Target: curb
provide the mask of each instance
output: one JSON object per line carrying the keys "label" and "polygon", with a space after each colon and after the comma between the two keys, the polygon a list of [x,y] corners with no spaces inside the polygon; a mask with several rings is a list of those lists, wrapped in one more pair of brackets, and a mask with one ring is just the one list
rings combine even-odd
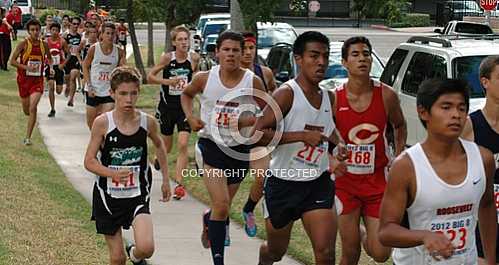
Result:
{"label": "curb", "polygon": [[369,26],[371,28],[381,30],[390,31],[394,32],[397,31],[387,26],[383,25],[375,24],[373,24]]}

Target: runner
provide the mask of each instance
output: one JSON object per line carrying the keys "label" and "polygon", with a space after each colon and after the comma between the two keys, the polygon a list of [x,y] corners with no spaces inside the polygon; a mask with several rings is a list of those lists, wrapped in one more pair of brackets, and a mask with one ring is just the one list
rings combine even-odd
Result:
{"label": "runner", "polygon": [[117,32],[118,32],[117,36],[118,36],[117,40],[117,44],[120,44],[122,49],[124,49],[126,54],[127,37],[128,35],[128,28],[123,24],[125,23],[125,19],[124,18],[120,18],[119,20],[119,24],[117,27]]}
{"label": "runner", "polygon": [[[499,216],[499,82],[499,56],[489,56],[483,60],[480,66],[480,77],[481,83],[486,92],[486,102],[484,108],[471,113],[467,121],[462,134],[463,138],[472,141],[488,149],[493,152],[496,163],[496,170],[494,176],[494,188],[498,218]],[[477,246],[479,261],[479,265],[486,264],[484,257],[484,250],[479,230],[477,229],[476,234]],[[499,232],[496,235],[496,264],[499,264]]]}
{"label": "runner", "polygon": [[[57,94],[61,94],[63,87],[64,77],[64,73],[63,71],[64,67],[65,55],[69,50],[68,46],[65,40],[62,38],[60,36],[61,25],[56,22],[52,22],[50,28],[50,37],[46,40],[48,45],[49,51],[52,57],[53,63],[51,67],[48,65],[46,66],[45,75],[48,83],[49,91],[49,99],[51,110],[48,115],[48,117],[54,117],[56,112],[55,109],[55,99],[54,88]],[[51,68],[55,74],[51,75],[50,73]]]}
{"label": "runner", "polygon": [[[341,264],[357,264],[360,256],[362,242],[367,253],[377,262],[384,262],[389,258],[391,249],[381,245],[378,239],[377,232],[379,224],[379,209],[386,183],[386,173],[388,164],[391,158],[385,137],[385,132],[389,122],[394,129],[395,143],[395,155],[400,154],[404,148],[407,134],[406,125],[402,112],[397,94],[388,86],[370,78],[370,72],[372,64],[372,48],[368,39],[364,37],[352,37],[344,42],[342,49],[342,62],[348,72],[348,81],[336,90],[335,113],[336,125],[347,145],[349,152],[349,157],[346,162],[347,170],[344,177],[339,177],[336,181],[336,194],[338,199],[339,229],[342,246]],[[361,234],[360,220],[362,216],[366,231]]]}
{"label": "runner", "polygon": [[13,36],[12,36],[14,41],[18,40],[17,39],[17,31],[23,28],[22,21],[22,11],[20,7],[18,6],[17,1],[13,1],[11,8],[7,15],[7,20],[9,24],[13,27],[13,33],[12,31]]}
{"label": "runner", "polygon": [[90,48],[83,64],[84,81],[87,92],[86,97],[87,113],[86,111],[87,124],[91,130],[91,128],[95,117],[114,108],[114,100],[110,95],[110,83],[109,74],[118,66],[123,66],[126,62],[124,52],[113,43],[115,32],[115,27],[113,23],[107,23],[103,25],[104,31],[102,35],[102,41],[98,42]]}
{"label": "runner", "polygon": [[140,90],[140,76],[135,68],[121,67],[114,70],[111,74],[111,93],[116,101],[116,109],[105,113],[97,118],[92,128],[90,141],[86,152],[84,164],[85,168],[96,175],[96,180],[93,190],[92,220],[96,221],[96,229],[98,234],[103,234],[110,252],[110,264],[125,264],[126,258],[123,247],[122,228],[127,229],[133,226],[135,244],[126,246],[126,252],[133,264],[146,264],[145,259],[151,257],[154,251],[153,225],[150,213],[150,202],[152,175],[148,165],[147,152],[148,148],[147,137],[151,139],[156,149],[156,153],[162,164],[162,197],[161,201],[166,202],[170,197],[170,189],[166,164],[166,153],[159,135],[156,121],[150,116],[136,109],[136,104]]}
{"label": "runner", "polygon": [[51,35],[50,25],[54,22],[52,15],[47,15],[45,19],[45,27],[43,28],[42,29],[41,33],[42,39],[46,41]]}
{"label": "runner", "polygon": [[[176,164],[175,179],[177,185],[174,190],[174,199],[180,199],[185,195],[185,190],[183,186],[182,173],[187,166],[188,162],[188,145],[191,129],[181,106],[180,97],[185,86],[192,80],[192,76],[197,70],[199,59],[199,55],[189,51],[190,33],[186,27],[182,26],[176,26],[171,33],[173,44],[176,50],[169,53],[165,53],[161,56],[159,64],[155,65],[151,70],[148,76],[148,82],[151,84],[161,84],[160,97],[160,101],[157,108],[156,115],[159,119],[163,141],[168,154],[172,151],[173,134],[176,126],[178,132],[177,141],[177,147],[178,155]],[[156,158],[155,165],[156,169],[160,168]],[[162,70],[163,74],[161,78],[156,76]]]}
{"label": "runner", "polygon": [[79,17],[75,17],[71,19],[69,31],[64,37],[69,47],[70,52],[66,56],[67,59],[64,64],[65,73],[66,85],[65,95],[69,97],[67,105],[70,107],[74,107],[74,97],[76,90],[76,79],[79,78],[80,72],[80,65],[78,55],[80,52],[81,35],[77,31],[78,27],[81,23],[81,19]]}
{"label": "runner", "polygon": [[[32,145],[31,137],[33,129],[36,123],[37,111],[37,107],[43,91],[43,73],[45,57],[47,55],[49,64],[53,63],[50,53],[48,53],[48,45],[40,39],[41,24],[38,20],[33,19],[27,22],[27,28],[29,36],[18,44],[15,49],[10,60],[10,64],[17,68],[17,82],[23,110],[24,114],[29,117],[28,119],[26,136],[23,141],[24,145]],[[53,69],[49,72],[53,75]]]}
{"label": "runner", "polygon": [[[428,80],[422,83],[418,91],[417,102],[419,117],[427,131],[427,139],[407,150],[395,160],[390,170],[387,186],[381,207],[379,237],[384,245],[394,247],[393,260],[396,265],[443,264],[477,264],[477,253],[475,239],[475,231],[478,218],[484,246],[485,257],[489,265],[495,264],[496,228],[497,219],[493,196],[493,177],[495,169],[493,154],[484,148],[478,147],[475,143],[459,139],[466,121],[469,104],[469,89],[465,81],[446,79],[448,80]],[[405,214],[407,222],[403,221]]]}
{"label": "runner", "polygon": [[62,33],[64,38],[65,36],[65,35],[69,33],[71,26],[70,24],[71,22],[69,15],[65,14],[62,19]]}
{"label": "runner", "polygon": [[[202,159],[203,179],[211,198],[210,210],[203,215],[203,224],[202,243],[205,248],[211,247],[212,258],[215,265],[224,264],[224,245],[230,245],[230,240],[228,236],[228,215],[232,199],[235,195],[244,177],[249,165],[249,145],[240,143],[232,137],[232,121],[237,120],[244,128],[246,123],[236,117],[239,113],[239,105],[243,103],[239,97],[233,100],[229,98],[226,103],[222,98],[231,92],[242,96],[244,91],[250,91],[254,89],[265,90],[262,81],[249,70],[245,70],[240,67],[240,61],[244,46],[244,39],[241,34],[230,31],[224,31],[217,40],[217,54],[220,64],[214,67],[208,72],[201,72],[195,75],[191,83],[184,89],[181,97],[182,107],[191,128],[195,131],[200,131],[196,151],[201,153]],[[192,104],[194,98],[197,94],[201,94],[201,119],[193,116]],[[240,157],[236,158],[227,154],[237,152]],[[251,97],[247,104],[255,104]]]}
{"label": "runner", "polygon": [[[263,187],[265,171],[268,169],[270,158],[270,154],[260,159],[256,159],[255,155],[266,147],[256,147],[251,150],[250,167],[256,173],[255,180],[252,185],[250,191],[247,201],[243,209],[242,214],[244,222],[245,233],[250,237],[255,237],[257,232],[255,216],[253,212],[257,204],[263,195]],[[271,69],[265,66],[255,63],[257,42],[256,37],[252,32],[244,32],[243,36],[245,40],[243,55],[241,59],[241,68],[248,69],[255,73],[263,82],[266,91],[270,93],[275,90],[276,86],[273,74]]]}

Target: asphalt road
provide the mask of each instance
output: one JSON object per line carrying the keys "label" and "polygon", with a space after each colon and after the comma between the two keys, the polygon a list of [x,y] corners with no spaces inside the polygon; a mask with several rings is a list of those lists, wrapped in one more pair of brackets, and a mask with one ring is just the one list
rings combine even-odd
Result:
{"label": "asphalt road", "polygon": [[[421,33],[397,32],[366,28],[357,29],[359,28],[296,28],[298,34],[310,30],[314,30],[319,31],[327,35],[332,40],[344,40],[352,36],[362,35],[368,37],[371,41],[376,52],[386,61],[388,60],[391,54],[398,44],[407,41],[408,38],[415,35],[421,35]],[[153,35],[154,45],[162,45],[164,42],[165,34],[165,30],[154,30]],[[143,45],[147,45],[147,30],[137,30],[136,32],[140,43]]]}

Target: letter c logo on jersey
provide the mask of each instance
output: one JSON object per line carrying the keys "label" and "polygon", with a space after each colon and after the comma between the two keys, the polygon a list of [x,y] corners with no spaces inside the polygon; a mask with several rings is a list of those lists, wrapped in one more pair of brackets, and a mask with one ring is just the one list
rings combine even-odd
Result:
{"label": "letter c logo on jersey", "polygon": [[[365,144],[370,144],[374,142],[377,138],[379,135],[379,131],[378,127],[372,124],[368,123],[363,123],[354,127],[349,131],[348,136],[350,141],[358,145]],[[364,132],[361,134],[359,133]]]}

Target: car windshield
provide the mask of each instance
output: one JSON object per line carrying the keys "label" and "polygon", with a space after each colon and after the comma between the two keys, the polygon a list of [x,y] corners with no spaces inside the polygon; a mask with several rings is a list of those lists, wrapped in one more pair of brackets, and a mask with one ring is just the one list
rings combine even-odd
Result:
{"label": "car windshield", "polygon": [[471,93],[470,98],[477,98],[484,97],[484,91],[479,79],[479,68],[481,61],[487,56],[469,56],[467,57],[460,57],[453,60],[453,66],[455,78],[460,79],[467,80],[469,85],[471,89]]}
{"label": "car windshield", "polygon": [[208,20],[208,18],[200,18],[197,28],[201,30],[202,29],[203,29]]}
{"label": "car windshield", "polygon": [[18,7],[19,6],[28,6],[28,0],[17,0]]}
{"label": "car windshield", "polygon": [[[329,57],[329,65],[327,71],[325,75],[325,79],[337,79],[348,78],[348,72],[343,66],[341,62],[341,51],[331,51]],[[371,78],[380,79],[383,69],[382,63],[380,61],[374,54],[373,56],[373,61],[370,74]]]}
{"label": "car windshield", "polygon": [[457,2],[453,2],[452,5],[454,9],[464,9],[468,10],[479,11],[480,9],[477,4],[473,1],[455,1]]}
{"label": "car windshield", "polygon": [[293,44],[297,36],[293,29],[289,28],[268,28],[264,29],[258,29],[258,48],[268,48],[278,43],[283,42]]}
{"label": "car windshield", "polygon": [[205,37],[211,34],[218,34],[222,32],[227,29],[227,24],[207,24],[205,27],[203,34],[203,37]]}
{"label": "car windshield", "polygon": [[459,33],[478,34],[491,34],[493,33],[490,27],[486,25],[467,23],[457,23],[455,31]]}

